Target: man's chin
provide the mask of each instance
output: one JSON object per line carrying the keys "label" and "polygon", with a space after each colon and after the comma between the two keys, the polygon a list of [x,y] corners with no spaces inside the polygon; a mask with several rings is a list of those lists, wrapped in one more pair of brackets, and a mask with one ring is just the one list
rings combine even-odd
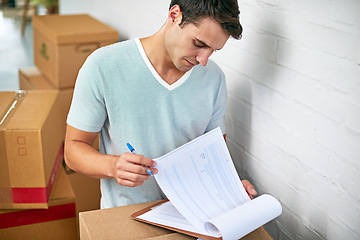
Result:
{"label": "man's chin", "polygon": [[190,71],[190,70],[194,67],[189,65],[186,65],[176,68],[180,71],[185,73],[186,72]]}

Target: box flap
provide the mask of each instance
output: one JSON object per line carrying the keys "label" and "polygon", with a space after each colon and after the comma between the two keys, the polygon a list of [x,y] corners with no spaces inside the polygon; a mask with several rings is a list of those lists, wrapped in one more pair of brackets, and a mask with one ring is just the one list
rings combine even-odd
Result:
{"label": "box flap", "polygon": [[47,15],[35,16],[32,19],[32,23],[34,28],[42,32],[52,41],[57,44],[88,43],[93,43],[105,41],[110,41],[115,42],[119,40],[118,32],[113,28],[97,20],[90,16],[85,14],[75,15],[60,15],[55,14],[51,15]]}
{"label": "box flap", "polygon": [[63,203],[70,202],[74,202],[75,200],[75,195],[67,175],[63,167],[60,167],[57,178],[56,179],[52,193],[50,197],[50,201],[49,206],[62,204]]}
{"label": "box flap", "polygon": [[26,67],[19,69],[19,71],[20,89],[25,90],[39,90],[52,89],[56,89],[50,82],[40,71],[37,67],[33,66],[34,67]]}

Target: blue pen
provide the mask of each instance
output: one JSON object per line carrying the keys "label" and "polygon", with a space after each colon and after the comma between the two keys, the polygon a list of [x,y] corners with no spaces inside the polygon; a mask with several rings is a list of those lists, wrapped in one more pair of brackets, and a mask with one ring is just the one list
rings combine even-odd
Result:
{"label": "blue pen", "polygon": [[[135,150],[130,144],[131,143],[127,143],[127,147],[128,147],[131,153],[137,154]],[[146,170],[151,177],[153,174],[149,168],[144,165],[142,165]]]}

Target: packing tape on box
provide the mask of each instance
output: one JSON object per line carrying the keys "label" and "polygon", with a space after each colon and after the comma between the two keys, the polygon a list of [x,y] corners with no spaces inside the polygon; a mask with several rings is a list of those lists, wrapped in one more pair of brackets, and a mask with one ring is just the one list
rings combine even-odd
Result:
{"label": "packing tape on box", "polygon": [[20,91],[16,92],[14,98],[13,96],[13,100],[10,104],[8,108],[6,108],[4,112],[1,116],[4,116],[1,118],[0,125],[2,125],[5,121],[7,117],[8,117],[12,110],[14,110],[16,107],[16,105],[20,104],[20,103],[24,98],[27,92],[23,90],[18,90]]}
{"label": "packing tape on box", "polygon": [[41,223],[59,220],[71,218],[76,218],[76,207],[75,202],[71,203],[64,203],[60,205],[51,206],[47,209],[27,209],[15,211],[13,210],[7,211],[3,211],[0,215],[0,229],[4,229],[8,228],[19,227],[32,224]]}
{"label": "packing tape on box", "polygon": [[17,187],[15,188],[11,188],[12,194],[12,201],[15,203],[46,203],[49,201],[53,186],[54,186],[55,180],[63,158],[64,154],[64,147],[62,143],[56,157],[53,168],[51,173],[46,187],[30,188],[21,188]]}
{"label": "packing tape on box", "polygon": [[[7,204],[31,204],[48,203],[49,199],[50,199],[51,193],[55,183],[56,177],[58,173],[64,154],[64,147],[63,143],[62,143],[57,154],[52,171],[48,180],[46,187],[16,187],[0,188],[0,203]],[[1,223],[1,218],[0,221]]]}

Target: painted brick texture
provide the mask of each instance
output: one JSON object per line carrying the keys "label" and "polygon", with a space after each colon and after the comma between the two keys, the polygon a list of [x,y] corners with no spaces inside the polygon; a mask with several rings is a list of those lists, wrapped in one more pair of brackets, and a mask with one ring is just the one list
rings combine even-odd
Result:
{"label": "painted brick texture", "polygon": [[241,177],[250,179],[256,186],[260,193],[270,193],[277,197],[283,205],[283,214],[277,219],[266,226],[275,239],[360,239],[360,231],[357,227],[360,223],[360,130],[360,67],[359,63],[360,21],[360,2],[354,1],[266,1],[239,1],[242,23],[244,27],[243,39],[239,41],[230,40],[223,52],[216,53],[213,57],[223,68],[227,77],[229,99],[227,119],[229,148]]}

